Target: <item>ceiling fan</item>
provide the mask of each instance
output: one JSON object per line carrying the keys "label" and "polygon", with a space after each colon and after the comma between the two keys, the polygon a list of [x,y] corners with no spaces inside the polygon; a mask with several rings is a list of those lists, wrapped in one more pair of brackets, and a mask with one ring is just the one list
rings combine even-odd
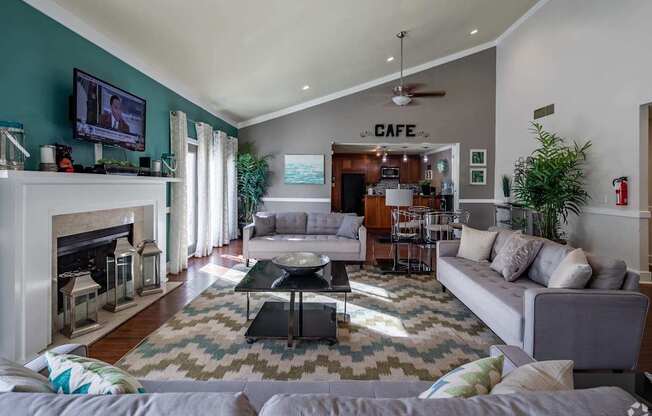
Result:
{"label": "ceiling fan", "polygon": [[412,98],[441,97],[445,96],[446,92],[444,91],[426,91],[420,92],[416,91],[423,85],[415,84],[404,84],[403,79],[403,41],[407,34],[407,31],[401,31],[396,35],[400,40],[400,84],[395,87],[394,86],[392,100],[397,106],[405,106],[411,103],[416,104],[412,100]]}

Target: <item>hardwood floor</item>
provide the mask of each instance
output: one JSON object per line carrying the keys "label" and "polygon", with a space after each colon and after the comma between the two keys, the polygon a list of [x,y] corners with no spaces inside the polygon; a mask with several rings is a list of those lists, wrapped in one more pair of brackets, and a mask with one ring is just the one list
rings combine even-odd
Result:
{"label": "hardwood floor", "polygon": [[[208,257],[190,259],[188,270],[177,275],[168,275],[169,280],[185,282],[181,286],[154,303],[89,347],[90,356],[109,363],[114,363],[184,307],[217,279],[214,275],[201,269],[208,265],[229,268],[245,260],[241,257],[242,249],[242,243],[239,239],[231,242],[229,246],[217,249]],[[645,371],[652,371],[652,316],[648,315],[645,334],[642,345],[639,363],[639,369]],[[378,242],[379,232],[370,232],[368,237],[367,254],[367,263],[372,265],[376,258],[390,258],[389,245]],[[652,283],[641,283],[641,292],[652,298]]]}

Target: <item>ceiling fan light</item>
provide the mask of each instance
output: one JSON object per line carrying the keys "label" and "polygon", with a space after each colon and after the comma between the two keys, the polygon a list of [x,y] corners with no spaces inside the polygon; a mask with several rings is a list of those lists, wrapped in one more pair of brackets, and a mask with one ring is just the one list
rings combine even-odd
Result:
{"label": "ceiling fan light", "polygon": [[410,103],[412,99],[408,96],[402,95],[396,95],[392,97],[392,101],[397,105],[400,106],[404,106]]}

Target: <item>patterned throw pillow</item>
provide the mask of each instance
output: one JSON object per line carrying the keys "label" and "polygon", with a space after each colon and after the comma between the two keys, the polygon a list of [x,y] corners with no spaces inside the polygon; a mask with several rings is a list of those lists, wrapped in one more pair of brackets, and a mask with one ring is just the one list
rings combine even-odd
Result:
{"label": "patterned throw pillow", "polygon": [[75,355],[47,352],[45,356],[48,362],[49,380],[52,388],[56,393],[71,394],[116,394],[145,393],[144,387],[132,376],[120,369],[98,360]]}
{"label": "patterned throw pillow", "polygon": [[519,278],[527,269],[534,260],[543,245],[543,240],[530,238],[514,233],[497,254],[490,266],[494,270],[502,274],[506,281],[511,282]]}
{"label": "patterned throw pillow", "polygon": [[489,394],[494,386],[501,381],[504,356],[499,356],[480,359],[463,365],[445,375],[439,379],[426,391],[419,395],[419,399],[430,399],[443,398],[462,397],[466,398],[481,395]]}

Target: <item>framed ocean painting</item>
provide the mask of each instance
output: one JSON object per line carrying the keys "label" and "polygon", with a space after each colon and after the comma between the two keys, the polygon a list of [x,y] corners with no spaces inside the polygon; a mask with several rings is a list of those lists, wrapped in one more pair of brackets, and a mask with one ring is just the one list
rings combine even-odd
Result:
{"label": "framed ocean painting", "polygon": [[284,157],[284,184],[324,184],[325,177],[324,168],[324,154],[312,155],[300,155],[286,154]]}

